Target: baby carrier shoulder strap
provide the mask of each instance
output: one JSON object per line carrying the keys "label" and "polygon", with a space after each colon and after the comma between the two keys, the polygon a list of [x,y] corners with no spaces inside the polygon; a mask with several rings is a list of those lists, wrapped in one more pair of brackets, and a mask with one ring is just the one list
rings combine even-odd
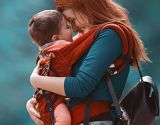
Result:
{"label": "baby carrier shoulder strap", "polygon": [[122,50],[120,56],[113,62],[108,69],[109,73],[113,75],[117,74],[123,70],[126,65],[131,63],[132,62],[133,54],[132,56],[133,52],[133,42],[132,38],[131,33],[128,27],[126,27],[123,23],[117,22],[112,22],[108,24],[104,26],[103,26],[99,32],[100,32],[105,29],[106,29],[107,26],[108,29],[112,29],[116,31],[119,35],[121,39],[122,45]]}

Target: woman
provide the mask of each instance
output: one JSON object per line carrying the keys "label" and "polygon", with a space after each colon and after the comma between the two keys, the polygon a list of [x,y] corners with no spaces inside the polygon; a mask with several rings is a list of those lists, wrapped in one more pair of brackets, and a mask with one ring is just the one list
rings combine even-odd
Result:
{"label": "woman", "polygon": [[[108,89],[105,85],[105,81],[103,77],[106,72],[106,69],[118,58],[121,53],[122,43],[121,39],[119,35],[115,30],[111,29],[107,29],[100,32],[100,33],[95,40],[95,42],[89,50],[81,59],[77,61],[73,68],[72,76],[60,77],[55,77],[39,76],[37,73],[37,66],[33,71],[30,78],[31,83],[33,87],[38,88],[42,88],[49,91],[71,98],[69,105],[69,109],[71,110],[77,106],[83,107],[84,104],[80,105],[89,94],[94,90],[93,102],[90,110],[93,112],[98,108],[95,105],[103,104],[107,107],[104,112],[102,112],[95,116],[90,118],[93,124],[98,124],[111,125],[112,118],[110,118],[110,105],[112,100],[109,93]],[[66,18],[72,25],[75,32],[78,32],[82,35],[87,32],[91,29],[98,26],[103,25],[109,22],[117,21],[122,23],[129,28],[131,33],[133,37],[134,47],[134,51],[138,62],[143,61],[148,61],[149,59],[146,54],[144,50],[143,45],[138,35],[131,25],[126,14],[126,10],[116,3],[111,0],[56,0],[57,9],[63,13]],[[130,64],[127,64],[123,70],[118,74],[111,77],[116,93],[119,99],[124,88],[128,75],[130,68]],[[26,106],[32,120],[38,125],[43,125],[39,115],[35,109],[36,102],[37,101],[33,98],[28,101]],[[132,66],[136,68],[136,62],[134,57],[132,60]],[[73,117],[80,114],[77,110],[76,114],[72,113]],[[99,106],[98,110],[102,109]],[[49,87],[44,86],[48,84]]]}

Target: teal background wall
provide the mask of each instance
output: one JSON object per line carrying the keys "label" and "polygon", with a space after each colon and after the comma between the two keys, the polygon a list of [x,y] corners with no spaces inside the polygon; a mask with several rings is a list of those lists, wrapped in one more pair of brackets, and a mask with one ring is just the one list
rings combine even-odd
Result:
{"label": "teal background wall", "polygon": [[[32,97],[34,91],[29,82],[29,78],[32,71],[35,65],[35,59],[38,49],[32,44],[31,40],[28,35],[27,28],[28,22],[32,15],[36,13],[45,9],[54,9],[54,4],[52,0],[13,0],[15,1],[7,0],[0,0],[0,125],[33,125],[33,124],[27,113],[25,106],[27,100]],[[159,34],[160,36],[160,15],[159,17],[160,9],[160,1],[158,0],[149,1],[143,0],[118,0],[116,1],[129,10],[129,16],[132,23],[135,28],[139,33],[143,41],[149,55],[153,62],[149,64],[143,64],[143,69],[142,67],[143,74],[151,75],[153,77],[156,84],[160,89],[160,80],[159,76],[160,72],[160,46],[158,42],[160,41]],[[139,79],[139,78],[135,71],[131,70],[124,93],[128,91]],[[160,125],[160,120],[158,119],[154,125]]]}

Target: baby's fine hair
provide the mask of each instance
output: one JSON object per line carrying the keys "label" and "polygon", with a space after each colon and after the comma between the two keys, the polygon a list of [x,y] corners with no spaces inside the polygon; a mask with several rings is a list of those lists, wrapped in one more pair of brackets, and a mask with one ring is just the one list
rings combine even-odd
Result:
{"label": "baby's fine hair", "polygon": [[52,41],[52,36],[54,35],[58,35],[60,31],[60,24],[63,18],[63,14],[62,13],[57,11],[58,10],[46,10],[42,11],[34,15],[29,22],[29,25],[28,30],[31,37],[36,44],[38,44],[38,46],[42,46]]}

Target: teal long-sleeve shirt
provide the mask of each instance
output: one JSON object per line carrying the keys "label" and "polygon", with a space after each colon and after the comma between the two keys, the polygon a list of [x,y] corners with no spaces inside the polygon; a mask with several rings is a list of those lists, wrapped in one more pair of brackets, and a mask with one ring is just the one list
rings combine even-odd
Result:
{"label": "teal long-sleeve shirt", "polygon": [[[92,97],[96,100],[105,100],[112,101],[109,91],[106,85],[105,86],[105,81],[103,78],[104,74],[106,73],[107,69],[119,55],[120,55],[122,46],[121,39],[119,35],[115,30],[111,29],[106,29],[99,34],[95,40],[94,44],[92,46],[84,56],[79,60],[75,63],[72,69],[72,75],[68,77],[65,78],[64,86],[65,92],[67,97],[71,98],[70,105],[69,103],[69,108],[73,108],[72,107],[83,99],[94,90],[95,90],[94,97]],[[127,65],[122,72],[116,75],[111,77],[116,94],[119,99],[121,95],[125,85],[128,75],[130,67],[131,66]]]}

